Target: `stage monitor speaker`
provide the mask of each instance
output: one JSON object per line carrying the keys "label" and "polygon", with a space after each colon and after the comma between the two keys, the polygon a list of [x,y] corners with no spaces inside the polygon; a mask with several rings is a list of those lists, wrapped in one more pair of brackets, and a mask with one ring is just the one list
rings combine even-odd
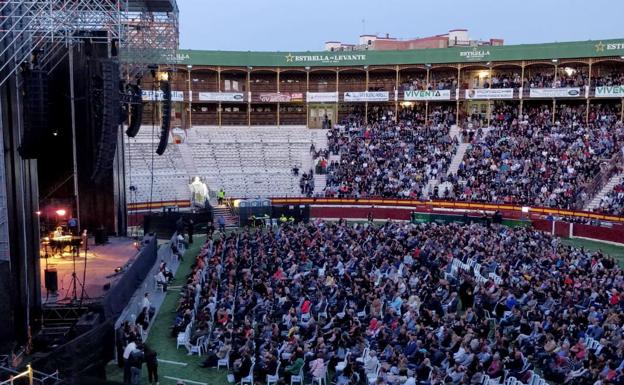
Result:
{"label": "stage monitor speaker", "polygon": [[101,112],[101,116],[96,121],[99,127],[99,138],[97,143],[95,164],[93,173],[91,179],[96,182],[100,182],[112,169],[116,150],[120,107],[119,80],[120,76],[119,67],[119,61],[112,59],[103,59],[99,61],[101,77],[101,95],[100,100],[92,100],[97,104],[97,108]]}
{"label": "stage monitor speaker", "polygon": [[33,159],[38,157],[42,152],[43,147],[46,142],[45,136],[49,129],[49,123],[50,119],[49,112],[48,84],[49,78],[45,71],[34,70],[25,72],[23,76],[24,92],[23,108],[24,116],[24,130],[20,146],[18,150],[23,159]]}
{"label": "stage monitor speaker", "polygon": [[169,137],[169,133],[171,117],[171,92],[170,83],[167,81],[161,83],[161,90],[163,91],[162,112],[162,121],[161,132],[158,146],[156,152],[158,155],[162,155],[165,151],[167,147]]}
{"label": "stage monitor speaker", "polygon": [[[141,124],[142,117],[143,111],[143,103],[132,103],[129,108],[130,112],[130,122],[126,133],[130,138],[134,137],[138,134]],[[136,85],[130,85],[133,95],[137,95],[141,96],[141,92],[140,88]]]}
{"label": "stage monitor speaker", "polygon": [[58,274],[56,269],[54,268],[45,269],[44,275],[45,277],[45,287],[48,291],[55,292],[58,290]]}
{"label": "stage monitor speaker", "polygon": [[107,243],[108,239],[105,228],[99,228],[94,231],[95,244],[98,245],[102,245]]}

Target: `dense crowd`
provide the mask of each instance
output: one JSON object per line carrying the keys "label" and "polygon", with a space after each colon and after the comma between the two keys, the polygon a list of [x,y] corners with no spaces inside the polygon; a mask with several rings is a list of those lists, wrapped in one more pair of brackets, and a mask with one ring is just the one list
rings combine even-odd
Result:
{"label": "dense crowd", "polygon": [[598,207],[599,211],[610,214],[624,216],[624,178],[620,178],[622,179],[616,184],[612,190],[602,197]]}
{"label": "dense crowd", "polygon": [[454,114],[444,110],[432,110],[430,125],[422,126],[414,124],[410,118],[403,120],[413,112],[400,114],[399,122],[386,112],[379,110],[374,113],[384,116],[369,126],[361,126],[345,121],[346,125],[335,127],[328,132],[328,148],[332,153],[340,155],[340,161],[329,163],[325,192],[325,196],[334,196],[365,197],[369,196],[422,198],[426,193],[425,189],[429,180],[445,173],[455,152],[457,143],[449,137],[449,126],[446,119]]}
{"label": "dense crowd", "polygon": [[550,106],[543,105],[526,109],[520,122],[516,120],[511,112],[502,120],[508,124],[495,125],[484,137],[475,141],[467,151],[456,174],[449,176],[448,181],[452,186],[444,195],[459,200],[482,201],[501,203],[523,203],[540,206],[571,208],[580,200],[585,201],[584,184],[589,182],[600,170],[601,163],[606,159],[610,159],[621,147],[624,142],[624,127],[609,110],[597,107],[590,124],[586,126],[583,108],[571,106],[561,106],[553,122]]}
{"label": "dense crowd", "polygon": [[294,376],[302,376],[307,381],[332,373],[335,384],[480,384],[490,378],[502,383],[511,376],[526,383],[539,374],[548,381],[575,385],[620,384],[624,379],[623,299],[624,275],[612,259],[599,253],[571,248],[546,234],[528,229],[478,225],[397,224],[389,222],[379,227],[369,224],[327,223],[320,221],[308,224],[290,224],[263,232],[244,232],[221,241],[208,241],[198,258],[183,293],[173,335],[191,324],[189,350],[199,343],[205,348],[205,366],[229,366],[236,382],[253,374],[253,380],[264,383],[268,376],[288,385]]}

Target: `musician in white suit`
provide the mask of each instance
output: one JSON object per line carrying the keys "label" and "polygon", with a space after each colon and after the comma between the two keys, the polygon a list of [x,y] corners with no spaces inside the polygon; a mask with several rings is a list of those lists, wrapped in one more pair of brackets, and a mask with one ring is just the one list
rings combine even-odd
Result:
{"label": "musician in white suit", "polygon": [[191,207],[205,208],[205,203],[208,197],[208,189],[205,183],[202,182],[200,178],[196,176],[193,179],[193,183],[189,184],[189,188],[191,193]]}

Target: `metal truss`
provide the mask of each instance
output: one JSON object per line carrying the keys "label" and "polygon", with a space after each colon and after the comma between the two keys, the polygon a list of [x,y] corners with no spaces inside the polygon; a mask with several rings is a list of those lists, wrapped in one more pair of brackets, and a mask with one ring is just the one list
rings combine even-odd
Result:
{"label": "metal truss", "polygon": [[85,39],[117,44],[126,75],[137,75],[146,64],[166,64],[174,62],[179,43],[178,12],[176,0],[0,0],[0,86],[8,79],[24,64],[51,72],[67,54],[67,46]]}

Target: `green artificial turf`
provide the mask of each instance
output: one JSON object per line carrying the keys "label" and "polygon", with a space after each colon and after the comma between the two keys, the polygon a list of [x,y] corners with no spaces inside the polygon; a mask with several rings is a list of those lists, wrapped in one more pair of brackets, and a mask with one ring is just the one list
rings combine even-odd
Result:
{"label": "green artificial turf", "polygon": [[[191,356],[187,355],[187,351],[183,346],[176,350],[176,339],[170,336],[170,328],[173,324],[176,309],[180,293],[179,285],[184,282],[191,270],[191,266],[203,243],[205,238],[199,236],[194,238],[194,244],[185,252],[184,257],[175,275],[175,280],[169,290],[149,332],[147,344],[158,353],[158,358],[188,364],[184,366],[160,362],[158,367],[159,383],[163,385],[176,384],[176,380],[168,379],[164,376],[169,376],[214,385],[228,384],[226,377],[226,369],[217,370],[198,367],[205,357]],[[118,368],[115,362],[111,362],[107,367],[107,379],[115,381],[123,382],[123,370]],[[148,384],[147,371],[144,364],[143,369],[142,384]],[[195,385],[191,381],[186,385]]]}
{"label": "green artificial turf", "polygon": [[600,251],[613,257],[616,258],[620,266],[620,267],[624,268],[624,246],[620,246],[608,243],[601,242],[588,240],[579,238],[565,239],[562,238],[562,243],[577,247],[582,247],[589,250],[596,251]]}

